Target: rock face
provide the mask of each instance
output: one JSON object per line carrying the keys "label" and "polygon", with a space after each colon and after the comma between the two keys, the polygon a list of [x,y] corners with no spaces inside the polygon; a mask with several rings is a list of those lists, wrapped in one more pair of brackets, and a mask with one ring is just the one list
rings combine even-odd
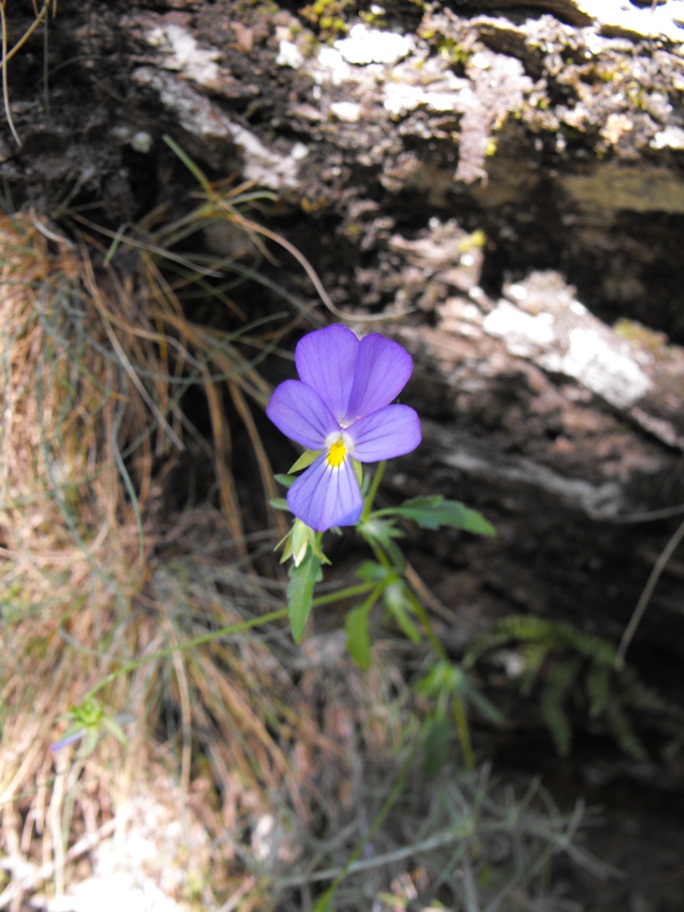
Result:
{"label": "rock face", "polygon": [[[268,224],[301,250],[319,273],[332,305],[352,320],[373,318],[410,348],[418,366],[407,395],[424,416],[425,446],[399,464],[388,480],[398,493],[441,492],[480,507],[499,529],[494,544],[439,538],[436,577],[439,598],[473,616],[486,604],[494,617],[521,608],[576,621],[618,641],[654,561],[679,522],[676,511],[647,526],[638,521],[682,502],[684,340],[682,232],[684,225],[683,3],[675,0],[650,6],[589,0],[387,3],[387,9],[331,0],[327,7],[181,0],[168,3],[91,2],[60,7],[49,28],[49,109],[43,99],[41,45],[35,38],[9,61],[8,88],[14,134],[5,126],[0,136],[0,174],[12,201],[55,217],[65,206],[100,204],[99,221],[114,229],[164,203],[173,212],[192,185],[161,136],[169,133],[212,178],[235,174],[277,195]],[[682,568],[676,561],[667,565],[638,638],[668,687],[681,659]],[[307,276],[294,264],[278,267],[276,280],[304,301],[316,298]],[[7,14],[10,48],[31,23],[28,11]],[[423,563],[434,570],[435,555],[425,553]]]}

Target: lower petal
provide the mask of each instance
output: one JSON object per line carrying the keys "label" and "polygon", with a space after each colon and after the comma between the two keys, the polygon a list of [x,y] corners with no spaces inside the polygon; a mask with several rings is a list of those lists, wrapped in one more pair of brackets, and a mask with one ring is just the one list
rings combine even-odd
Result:
{"label": "lower petal", "polygon": [[357,522],[361,514],[363,502],[351,459],[347,456],[339,466],[333,467],[328,464],[327,453],[321,456],[292,484],[287,493],[287,505],[294,515],[308,526],[320,532],[335,526],[353,525]]}

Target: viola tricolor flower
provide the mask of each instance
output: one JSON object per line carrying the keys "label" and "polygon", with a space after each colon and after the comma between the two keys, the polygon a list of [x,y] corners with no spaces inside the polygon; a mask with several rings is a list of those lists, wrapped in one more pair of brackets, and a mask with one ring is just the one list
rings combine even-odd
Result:
{"label": "viola tricolor flower", "polygon": [[304,335],[295,348],[295,361],[300,380],[286,380],[276,388],[267,408],[267,416],[285,435],[318,455],[306,471],[294,481],[287,493],[288,507],[297,518],[317,531],[356,523],[361,515],[363,504],[354,462],[377,462],[409,453],[421,443],[420,421],[415,410],[405,405],[391,404],[407,383],[413,368],[411,356],[401,345],[378,334],[371,334],[359,340],[352,331],[342,325],[333,325]]}

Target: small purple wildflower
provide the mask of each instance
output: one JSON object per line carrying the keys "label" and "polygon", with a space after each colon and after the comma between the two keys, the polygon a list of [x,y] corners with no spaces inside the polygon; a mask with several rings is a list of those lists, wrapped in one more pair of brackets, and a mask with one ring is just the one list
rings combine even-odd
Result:
{"label": "small purple wildflower", "polygon": [[355,524],[361,516],[363,502],[353,462],[375,462],[410,453],[421,443],[420,421],[415,410],[405,405],[391,404],[407,383],[413,368],[412,358],[401,345],[378,334],[371,334],[359,340],[346,326],[337,324],[306,334],[295,347],[295,361],[300,380],[286,380],[276,388],[267,408],[267,416],[285,435],[306,448],[321,453],[305,472],[294,481],[287,493],[288,507],[297,518],[316,531],[324,531],[332,527]]}

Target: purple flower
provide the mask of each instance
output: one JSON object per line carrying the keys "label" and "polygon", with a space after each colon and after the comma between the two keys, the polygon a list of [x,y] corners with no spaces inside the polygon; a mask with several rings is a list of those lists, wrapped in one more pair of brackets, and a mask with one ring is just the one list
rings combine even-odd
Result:
{"label": "purple flower", "polygon": [[421,441],[420,422],[415,410],[405,405],[391,404],[405,386],[412,372],[412,359],[401,345],[378,334],[371,334],[360,340],[344,325],[332,325],[305,335],[295,347],[295,360],[300,380],[286,380],[276,388],[267,408],[267,416],[288,437],[310,450],[321,452],[307,470],[293,482],[287,493],[288,507],[297,518],[317,531],[356,523],[361,515],[363,503],[353,461],[374,462],[403,455],[415,449]]}

